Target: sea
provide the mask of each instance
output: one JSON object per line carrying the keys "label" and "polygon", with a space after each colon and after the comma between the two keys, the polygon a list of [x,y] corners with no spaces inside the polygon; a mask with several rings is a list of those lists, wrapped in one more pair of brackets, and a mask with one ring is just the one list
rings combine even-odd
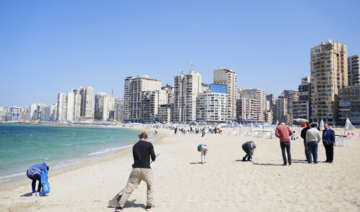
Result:
{"label": "sea", "polygon": [[51,170],[57,169],[63,167],[111,154],[119,150],[132,147],[137,141],[139,132],[131,129],[123,128],[100,127],[82,126],[65,126],[43,125],[29,125],[7,124],[0,124],[0,185],[9,181],[26,177],[26,170],[31,166],[38,163],[47,163]]}

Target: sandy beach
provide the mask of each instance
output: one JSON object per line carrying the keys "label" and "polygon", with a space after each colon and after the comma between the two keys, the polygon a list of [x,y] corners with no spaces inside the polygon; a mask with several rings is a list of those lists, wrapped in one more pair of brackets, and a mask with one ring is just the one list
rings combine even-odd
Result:
{"label": "sandy beach", "polygon": [[[154,173],[155,187],[154,211],[164,212],[175,211],[272,211],[276,212],[283,211],[300,212],[309,211],[360,211],[360,138],[351,138],[351,147],[335,147],[334,164],[322,163],[325,159],[325,150],[323,146],[319,145],[318,164],[308,164],[305,160],[303,140],[299,139],[291,142],[291,149],[293,161],[291,166],[281,166],[282,160],[279,139],[251,138],[251,137],[208,134],[202,139],[200,135],[190,134],[180,134],[174,135],[173,131],[165,129],[158,129],[159,135],[153,142],[156,154],[160,154],[157,160],[151,165]],[[107,206],[109,200],[126,185],[133,161],[131,148],[111,155],[56,170],[50,171],[49,176],[51,191],[47,196],[39,197],[31,197],[31,183],[29,179],[9,183],[0,187],[0,211],[14,212],[25,211],[50,211],[54,212],[73,211],[115,211]],[[131,195],[123,211],[144,211],[146,200],[146,185],[144,181]],[[250,139],[258,145],[254,155],[254,163],[241,161],[245,154],[240,146]],[[206,164],[201,164],[200,154],[196,148],[199,143],[206,143],[209,148]]]}

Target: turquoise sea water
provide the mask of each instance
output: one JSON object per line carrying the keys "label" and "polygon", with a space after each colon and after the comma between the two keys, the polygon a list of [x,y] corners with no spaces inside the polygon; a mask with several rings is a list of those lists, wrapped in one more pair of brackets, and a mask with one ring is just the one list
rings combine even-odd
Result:
{"label": "turquoise sea water", "polygon": [[36,125],[12,125],[0,124],[0,183],[8,181],[17,177],[25,176],[26,170],[32,165],[45,162],[49,165],[50,169],[55,169],[87,160],[103,156],[124,148],[131,147],[137,140],[138,131],[119,128],[97,127],[50,126]]}

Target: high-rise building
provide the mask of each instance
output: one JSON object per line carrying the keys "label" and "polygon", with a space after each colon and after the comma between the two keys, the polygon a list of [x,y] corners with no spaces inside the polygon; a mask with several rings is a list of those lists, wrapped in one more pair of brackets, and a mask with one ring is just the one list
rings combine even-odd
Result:
{"label": "high-rise building", "polygon": [[124,87],[124,100],[123,119],[126,120],[130,120],[130,109],[131,91],[131,83],[133,78],[134,80],[134,77],[130,76],[125,78]]}
{"label": "high-rise building", "polygon": [[228,116],[228,101],[228,94],[224,93],[200,93],[202,94],[198,94],[197,101],[197,108],[196,106],[197,114],[197,121],[200,122],[227,122]]}
{"label": "high-rise building", "polygon": [[80,119],[81,99],[81,97],[77,89],[75,89],[71,91],[73,92],[63,93],[59,93],[58,95],[57,110],[57,120],[62,121],[79,121]]}
{"label": "high-rise building", "polygon": [[143,91],[142,94],[142,110],[141,108],[142,114],[142,122],[153,122],[160,121],[159,116],[159,108],[161,105],[168,104],[168,92],[165,90],[156,90],[154,91]]}
{"label": "high-rise building", "polygon": [[122,98],[116,98],[115,101],[114,118],[116,120],[119,122],[123,122],[124,120],[124,116],[123,118],[124,112],[123,113],[124,107],[124,99]]}
{"label": "high-rise building", "polygon": [[356,55],[348,57],[348,85],[351,86],[360,85],[360,72],[359,68],[360,60],[360,55]]}
{"label": "high-rise building", "polygon": [[254,116],[256,121],[259,122],[264,122],[265,120],[266,101],[265,93],[263,89],[255,89],[249,88],[247,89],[238,89],[238,91],[240,94],[240,98],[255,99],[256,101],[256,110]]}
{"label": "high-rise building", "polygon": [[175,86],[174,95],[174,102],[173,121],[176,122],[183,122],[181,121],[187,122],[196,121],[196,99],[202,88],[201,75],[194,72],[192,67],[189,74],[183,74],[174,76],[174,88]]}
{"label": "high-rise building", "polygon": [[108,94],[101,92],[95,95],[95,119],[101,121],[109,121],[113,119],[114,118],[115,98]]}
{"label": "high-rise building", "polygon": [[338,124],[344,125],[346,120],[347,119],[348,119],[355,125],[360,125],[360,85],[357,85],[353,86],[348,86],[339,90],[339,117]]}
{"label": "high-rise building", "polygon": [[0,121],[3,122],[8,121],[9,113],[9,108],[5,107],[0,107]]}
{"label": "high-rise building", "polygon": [[214,70],[214,84],[222,84],[227,86],[228,102],[228,115],[230,120],[236,120],[236,99],[237,91],[236,93],[237,76],[235,72],[230,69],[227,69],[220,67],[219,68]]}
{"label": "high-rise building", "polygon": [[276,100],[277,98],[275,94],[267,94],[266,96],[266,100],[270,101],[270,106],[272,104],[276,104]]}
{"label": "high-rise building", "polygon": [[273,114],[273,122],[277,123],[278,122],[286,123],[288,124],[292,124],[292,121],[288,114],[288,97],[284,96],[279,96],[276,101],[276,105],[275,110]]}
{"label": "high-rise building", "polygon": [[329,41],[321,43],[317,46],[311,48],[311,89],[312,94],[311,97],[311,121],[315,121],[319,122],[322,120],[330,124],[336,124],[338,107],[338,90],[348,86],[348,70],[347,45],[342,45],[337,41],[335,42]]}
{"label": "high-rise building", "polygon": [[124,100],[125,110],[129,110],[125,112],[125,121],[129,122],[141,123],[142,121],[142,92],[144,91],[148,91],[161,90],[161,81],[156,79],[151,79],[149,76],[145,75],[141,77],[140,76],[134,77],[128,77],[125,81],[125,93]]}
{"label": "high-rise building", "polygon": [[46,119],[45,120],[46,113],[46,109],[47,105],[43,104],[38,104],[37,107],[37,119],[35,120],[41,121],[45,121]]}
{"label": "high-rise building", "polygon": [[159,121],[169,123],[171,120],[172,112],[173,108],[172,110],[174,104],[172,103],[170,104],[164,104],[160,105],[159,109],[158,114]]}
{"label": "high-rise building", "polygon": [[167,85],[161,88],[161,90],[166,91],[168,99],[167,102],[168,100],[168,104],[173,104],[174,102],[174,86],[170,85],[167,84]]}
{"label": "high-rise building", "polygon": [[80,89],[81,101],[81,109],[80,113],[81,119],[93,119],[94,117],[94,89],[90,86],[83,88],[81,87]]}
{"label": "high-rise building", "polygon": [[287,115],[285,120],[281,120],[283,121],[286,121],[287,124],[293,124],[293,108],[294,102],[298,101],[299,100],[299,96],[298,91],[294,90],[284,90],[280,96],[278,97],[282,97],[287,99],[287,107],[286,111],[287,111],[286,115]]}
{"label": "high-rise building", "polygon": [[56,104],[46,106],[45,111],[45,121],[55,121],[56,119],[56,114],[57,104],[55,103]]}
{"label": "high-rise building", "polygon": [[293,102],[293,119],[304,119],[309,120],[310,118],[310,100],[311,90],[310,77],[304,77],[303,79],[302,77],[301,83],[298,88],[299,100]]}
{"label": "high-rise building", "polygon": [[237,105],[237,110],[236,111],[237,115],[237,119],[239,123],[243,123],[256,122],[257,120],[257,119],[258,101],[255,99],[246,98],[236,99]]}

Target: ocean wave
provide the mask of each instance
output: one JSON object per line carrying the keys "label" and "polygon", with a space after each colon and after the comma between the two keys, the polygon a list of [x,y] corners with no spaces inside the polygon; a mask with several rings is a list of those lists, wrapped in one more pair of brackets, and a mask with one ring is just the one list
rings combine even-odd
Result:
{"label": "ocean wave", "polygon": [[23,176],[27,174],[24,172],[20,173],[10,175],[0,176],[0,180],[8,178],[12,178],[20,176]]}
{"label": "ocean wave", "polygon": [[98,155],[108,153],[114,152],[119,150],[128,148],[134,146],[132,145],[127,145],[129,146],[125,146],[116,148],[110,148],[97,151],[89,153],[90,154],[86,154],[89,156],[94,155]]}

